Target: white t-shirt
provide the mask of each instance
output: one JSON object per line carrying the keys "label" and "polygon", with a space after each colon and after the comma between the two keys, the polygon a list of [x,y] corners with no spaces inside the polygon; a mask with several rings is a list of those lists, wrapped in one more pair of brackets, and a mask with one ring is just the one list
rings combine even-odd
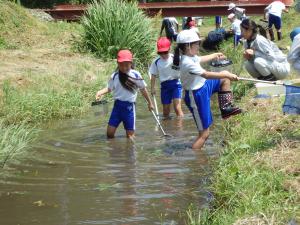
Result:
{"label": "white t-shirt", "polygon": [[[138,89],[133,92],[130,91],[123,87],[119,79],[119,74],[120,73],[116,72],[112,74],[107,86],[109,90],[111,90],[113,94],[113,98],[116,100],[126,101],[130,102],[134,102],[136,101],[137,93]],[[145,82],[139,72],[135,70],[130,70],[128,74],[131,77],[136,79],[133,79],[134,83],[135,82],[139,89],[143,89],[147,86]],[[134,80],[137,79],[139,80]]]}
{"label": "white t-shirt", "polygon": [[200,33],[198,28],[194,26],[189,29],[195,32],[200,36]]}
{"label": "white t-shirt", "polygon": [[185,90],[196,90],[202,87],[205,83],[206,79],[201,76],[206,71],[201,67],[200,63],[201,59],[199,56],[195,56],[191,57],[189,56],[183,55],[180,62],[180,72],[182,85]]}
{"label": "white t-shirt", "polygon": [[241,35],[241,27],[240,29],[241,20],[237,19],[235,19],[232,24],[231,27],[232,30],[235,35]]}
{"label": "white t-shirt", "polygon": [[243,17],[246,17],[245,13],[245,9],[237,7],[235,7],[233,11],[237,19],[242,20]]}
{"label": "white t-shirt", "polygon": [[268,13],[276,16],[281,17],[282,11],[283,10],[286,8],[284,3],[283,3],[280,1],[275,1],[273,2],[265,8],[267,9],[265,10],[268,10]]}
{"label": "white t-shirt", "polygon": [[180,75],[180,72],[177,70],[172,69],[173,61],[173,55],[171,54],[169,54],[169,58],[166,60],[165,60],[160,57],[156,58],[152,63],[149,69],[149,72],[150,74],[155,76],[155,77],[159,76],[160,82],[163,82],[169,80],[179,79]]}

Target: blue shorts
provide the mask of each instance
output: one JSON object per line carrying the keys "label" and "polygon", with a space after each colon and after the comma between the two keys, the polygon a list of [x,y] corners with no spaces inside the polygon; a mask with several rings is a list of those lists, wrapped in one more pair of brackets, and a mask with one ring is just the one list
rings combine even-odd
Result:
{"label": "blue shorts", "polygon": [[185,102],[191,113],[192,113],[198,129],[200,131],[209,128],[213,121],[210,106],[210,100],[213,93],[221,91],[220,90],[221,82],[222,81],[214,79],[216,80],[206,80],[204,85],[199,89],[190,91],[185,90]]}
{"label": "blue shorts", "polygon": [[222,24],[222,17],[220,16],[215,16],[215,24]]}
{"label": "blue shorts", "polygon": [[271,28],[272,28],[273,24],[277,30],[281,29],[281,18],[272,14],[269,14],[269,20],[268,27]]}
{"label": "blue shorts", "polygon": [[134,131],[135,129],[135,103],[125,101],[115,100],[113,108],[108,124],[113,127],[115,127],[117,128],[122,121],[124,126],[125,130]]}
{"label": "blue shorts", "polygon": [[182,86],[179,80],[177,79],[173,79],[175,80],[168,80],[161,83],[161,100],[162,104],[171,104],[173,99],[181,99],[182,97]]}
{"label": "blue shorts", "polygon": [[241,40],[241,35],[234,35],[234,46],[237,46],[239,43],[240,38]]}

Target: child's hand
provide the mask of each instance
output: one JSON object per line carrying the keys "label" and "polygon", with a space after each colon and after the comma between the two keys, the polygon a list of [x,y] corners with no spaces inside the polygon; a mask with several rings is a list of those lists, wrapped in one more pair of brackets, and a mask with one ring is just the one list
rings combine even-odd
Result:
{"label": "child's hand", "polygon": [[95,98],[97,99],[95,100],[101,100],[102,96],[103,96],[101,91],[98,91],[96,94]]}
{"label": "child's hand", "polygon": [[222,53],[215,53],[215,59],[220,60],[224,59],[227,57]]}
{"label": "child's hand", "polygon": [[252,49],[248,49],[244,51],[244,58],[248,60],[252,58],[254,55],[254,51]]}
{"label": "child's hand", "polygon": [[238,76],[227,71],[221,71],[222,75],[229,79],[229,80],[234,81],[235,81],[239,80]]}
{"label": "child's hand", "polygon": [[148,107],[149,111],[155,110],[154,109],[154,107],[152,103],[148,103]]}

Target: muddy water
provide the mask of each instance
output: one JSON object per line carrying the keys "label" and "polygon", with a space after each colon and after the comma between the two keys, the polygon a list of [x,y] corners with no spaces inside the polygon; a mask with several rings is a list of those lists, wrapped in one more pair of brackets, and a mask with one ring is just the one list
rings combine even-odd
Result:
{"label": "muddy water", "polygon": [[199,207],[206,205],[211,198],[211,194],[207,191],[208,179],[210,173],[209,158],[216,154],[216,147],[210,139],[204,151],[196,153],[190,149],[190,144],[196,135],[196,129],[191,116],[187,115],[183,120],[172,119],[162,122],[168,132],[175,137],[171,139],[162,138],[149,112],[140,103],[137,113],[137,137],[134,144],[125,138],[122,126],[118,131],[116,140],[106,140],[105,135],[106,125],[109,115],[111,105],[95,106],[85,118],[58,122],[49,129],[45,130],[38,141],[32,146],[30,155],[20,164],[16,163],[8,165],[9,173],[5,173],[0,176],[0,225],[33,225],[37,224],[48,225],[129,224],[184,224],[184,217],[180,216],[192,204]]}

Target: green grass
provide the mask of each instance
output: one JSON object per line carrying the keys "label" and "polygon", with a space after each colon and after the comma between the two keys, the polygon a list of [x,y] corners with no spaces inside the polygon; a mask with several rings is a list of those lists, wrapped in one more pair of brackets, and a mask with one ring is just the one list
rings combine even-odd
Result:
{"label": "green grass", "polygon": [[28,142],[32,141],[36,136],[36,129],[32,127],[30,127],[24,123],[22,123],[19,125],[8,125],[10,126],[5,125],[3,121],[0,120],[0,168],[3,168],[7,162],[15,156],[22,153],[26,146],[27,146]]}
{"label": "green grass", "polygon": [[[280,101],[273,101],[263,106],[254,107],[250,102],[251,96],[242,98],[242,106],[247,112],[230,121],[224,123],[222,130],[225,130],[224,138],[227,142],[222,154],[216,163],[214,175],[212,179],[210,188],[214,195],[214,200],[209,208],[199,210],[194,208],[187,210],[188,224],[195,225],[232,224],[241,219],[248,219],[254,217],[264,217],[269,219],[274,218],[274,224],[287,224],[288,221],[295,217],[298,209],[296,193],[291,190],[287,190],[284,186],[285,181],[291,179],[290,175],[284,173],[278,170],[271,168],[261,160],[257,160],[257,153],[271,148],[298,129],[293,123],[293,118],[281,116],[281,105]],[[284,133],[280,132],[284,129]]]}
{"label": "green grass", "polygon": [[92,100],[93,100],[96,92],[100,87],[104,80],[112,70],[112,67],[108,66],[106,71],[101,71],[105,76],[100,73],[100,70],[96,75],[97,79],[93,80],[87,79],[82,75],[82,71],[91,69],[89,65],[84,64],[77,68],[77,73],[67,75],[57,74],[39,74],[28,72],[27,76],[23,78],[30,84],[27,87],[22,89],[12,84],[8,81],[4,82],[1,87],[3,95],[0,101],[0,115],[6,124],[17,124],[24,121],[33,124],[39,124],[54,119],[61,119],[80,115],[88,109]]}
{"label": "green grass", "polygon": [[27,46],[31,45],[31,41],[30,37],[35,34],[39,31],[44,29],[47,27],[41,23],[31,16],[24,8],[19,5],[9,1],[0,1],[0,38],[1,36],[0,44],[0,48],[15,48],[19,46]]}
{"label": "green grass", "polygon": [[127,3],[123,1],[115,0],[104,0],[100,2],[94,1],[85,15],[82,20],[82,24],[84,29],[83,40],[83,45],[89,50],[104,60],[111,59],[115,59],[118,51],[127,48],[133,52],[137,65],[146,65],[153,57],[155,46],[155,41],[151,24],[152,20],[145,15],[138,7],[136,2]]}

